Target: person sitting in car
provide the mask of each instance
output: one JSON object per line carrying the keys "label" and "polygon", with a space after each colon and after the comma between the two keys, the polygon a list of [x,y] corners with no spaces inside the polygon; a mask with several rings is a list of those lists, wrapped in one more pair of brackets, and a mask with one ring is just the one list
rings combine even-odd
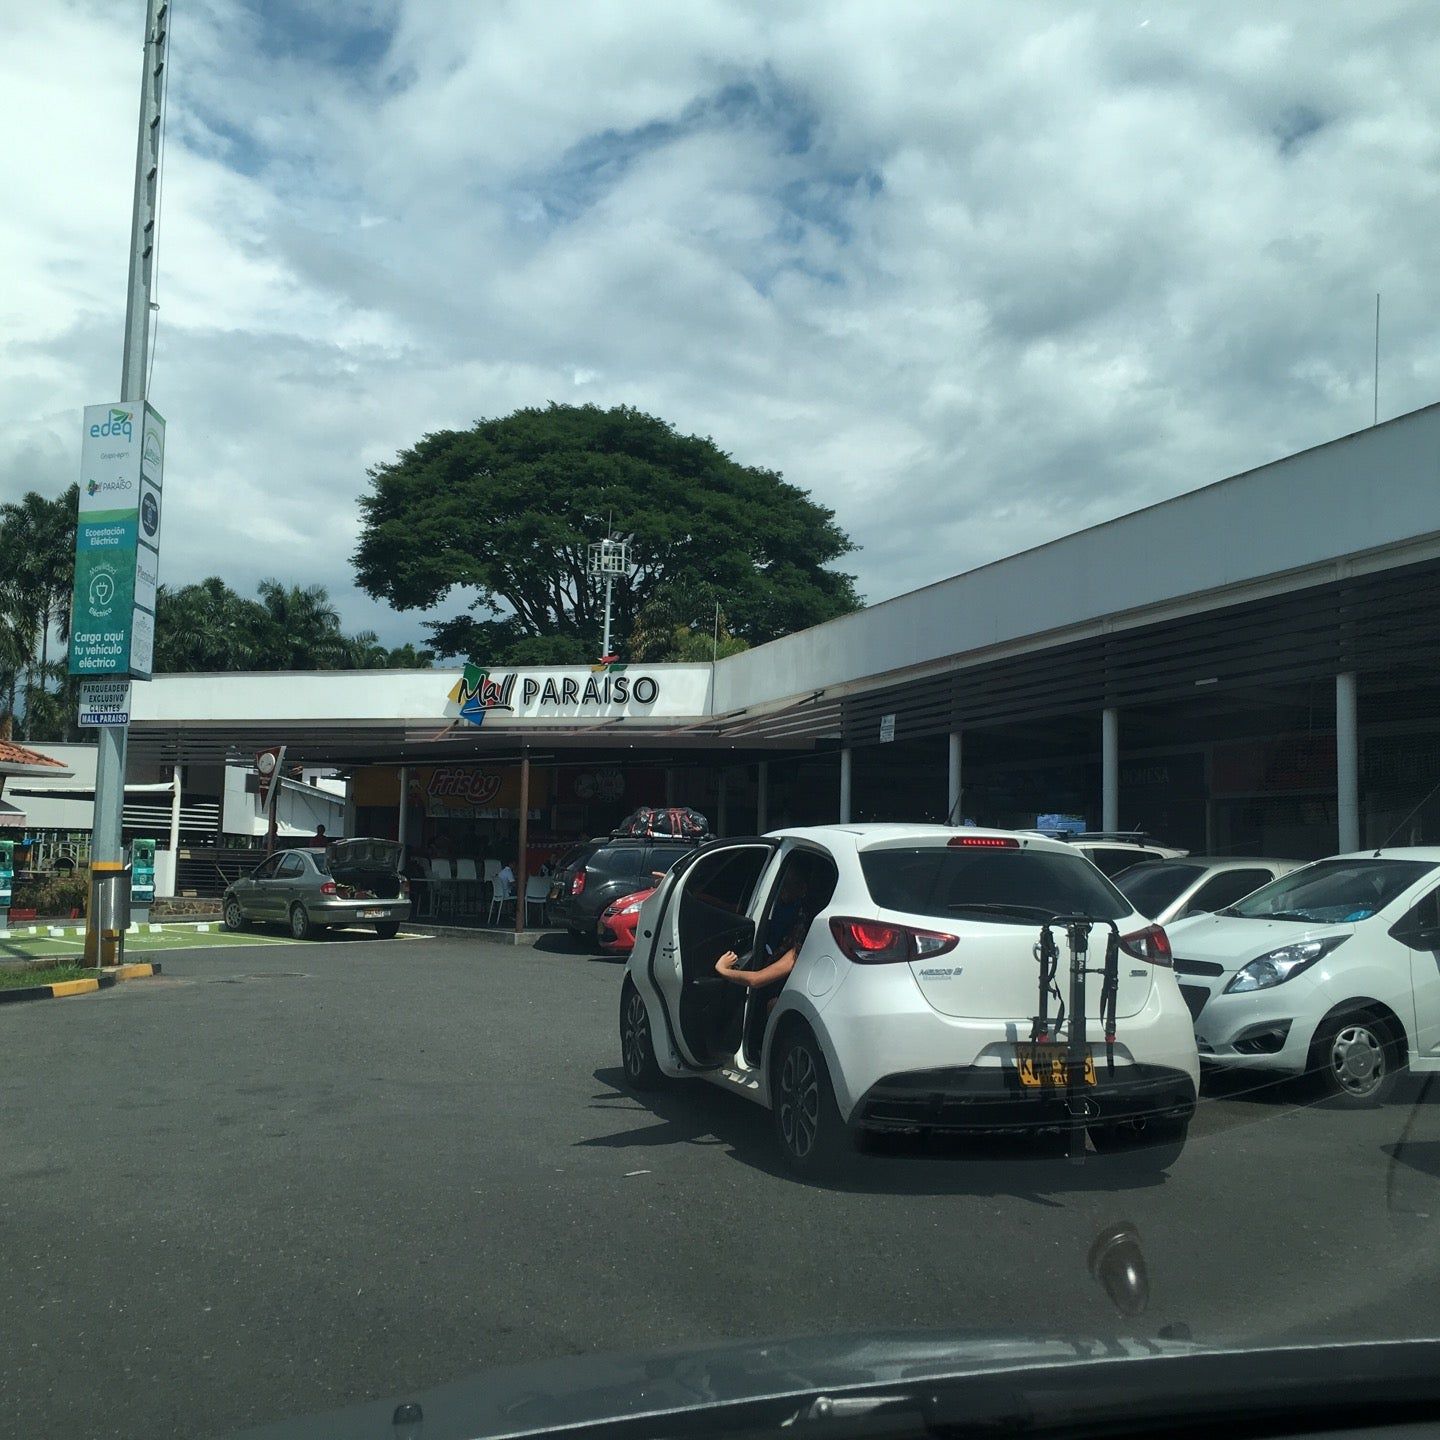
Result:
{"label": "person sitting in car", "polygon": [[728,951],[717,960],[715,970],[722,978],[757,989],[768,1010],[772,1009],[795,963],[799,951],[809,930],[810,917],[805,908],[807,888],[801,872],[791,869],[782,880],[779,896],[768,917],[765,931],[766,939],[762,947],[767,963],[755,970],[737,970],[740,959],[736,952]]}
{"label": "person sitting in car", "polygon": [[725,979],[751,988],[760,992],[757,998],[765,1004],[767,1011],[773,1008],[793,968],[808,929],[808,920],[798,926],[776,947],[780,952],[767,964],[757,970],[742,970],[737,968],[741,958],[733,951],[728,951],[717,960],[715,968],[717,974]]}

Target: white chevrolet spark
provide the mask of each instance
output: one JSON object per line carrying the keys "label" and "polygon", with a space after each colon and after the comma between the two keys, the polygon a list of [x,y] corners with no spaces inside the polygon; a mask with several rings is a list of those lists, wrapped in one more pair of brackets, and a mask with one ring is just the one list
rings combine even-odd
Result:
{"label": "white chevrolet spark", "polygon": [[1177,976],[1194,1019],[1201,1060],[1207,1066],[1258,1068],[1296,1077],[1308,1074],[1322,1093],[1341,1106],[1365,1107],[1383,1103],[1402,1069],[1440,1071],[1440,848],[1393,847],[1325,859],[1288,873],[1214,914],[1181,920],[1171,928]]}
{"label": "white chevrolet spark", "polygon": [[[1195,1104],[1199,1071],[1191,1020],[1174,978],[1165,931],[1140,915],[1093,865],[1064,842],[1007,832],[922,825],[862,824],[785,830],[761,838],[715,841],[677,863],[643,907],[621,992],[620,1035],[625,1078],[640,1091],[681,1077],[698,1076],[772,1110],[782,1151],[797,1171],[819,1171],[832,1165],[859,1134],[875,1131],[1043,1131],[1065,1123],[1067,1069],[1023,1063],[1040,1001],[1039,928],[1054,915],[1082,913],[1097,920],[1096,957],[1113,921],[1121,937],[1113,1009],[1114,1043],[1102,1044],[1100,984],[1087,989],[1087,1032],[1097,1040],[1085,1065],[1083,1115],[1096,1150],[1129,1152],[1160,1169],[1179,1155]],[[795,910],[809,922],[792,971],[776,997],[717,975],[717,958],[734,950],[745,967],[760,969],[780,930],[793,931]]]}

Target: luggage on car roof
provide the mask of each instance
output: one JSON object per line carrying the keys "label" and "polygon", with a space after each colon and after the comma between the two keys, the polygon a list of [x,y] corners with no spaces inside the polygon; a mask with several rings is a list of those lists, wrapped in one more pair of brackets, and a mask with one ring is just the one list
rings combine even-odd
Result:
{"label": "luggage on car roof", "polygon": [[650,838],[670,838],[686,840],[701,840],[710,832],[707,818],[690,807],[640,807],[624,820],[613,833],[617,836],[636,836]]}

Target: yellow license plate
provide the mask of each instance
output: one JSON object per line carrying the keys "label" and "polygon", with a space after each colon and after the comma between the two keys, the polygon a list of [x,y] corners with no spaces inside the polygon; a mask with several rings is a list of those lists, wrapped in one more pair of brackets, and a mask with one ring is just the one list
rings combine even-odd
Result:
{"label": "yellow license plate", "polygon": [[[1062,1088],[1069,1083],[1067,1048],[1064,1044],[1016,1044],[1016,1066],[1022,1087],[1033,1088],[1051,1087]],[[1097,1084],[1096,1070],[1092,1053],[1086,1049],[1082,1083],[1092,1086]]]}

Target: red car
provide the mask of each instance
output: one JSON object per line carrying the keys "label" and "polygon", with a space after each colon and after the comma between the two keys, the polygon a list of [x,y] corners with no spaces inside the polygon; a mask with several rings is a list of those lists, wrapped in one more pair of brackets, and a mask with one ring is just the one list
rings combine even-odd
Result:
{"label": "red car", "polygon": [[634,948],[638,914],[643,903],[653,894],[655,886],[619,898],[603,911],[597,924],[597,941],[605,952],[616,954],[629,954]]}

